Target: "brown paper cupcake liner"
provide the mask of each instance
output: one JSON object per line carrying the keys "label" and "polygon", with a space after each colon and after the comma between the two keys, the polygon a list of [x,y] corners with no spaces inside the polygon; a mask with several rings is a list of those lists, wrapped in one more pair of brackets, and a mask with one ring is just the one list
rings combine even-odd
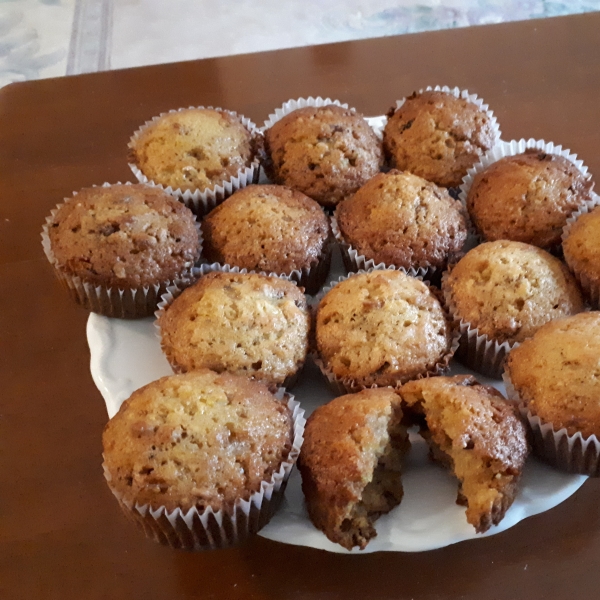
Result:
{"label": "brown paper cupcake liner", "polygon": [[499,342],[484,334],[480,334],[478,329],[462,319],[459,315],[447,282],[450,271],[446,271],[442,276],[442,290],[446,308],[459,331],[459,346],[455,356],[461,363],[475,371],[489,377],[496,379],[501,379],[504,368],[505,359],[509,352],[520,344],[516,342]]}
{"label": "brown paper cupcake liner", "polygon": [[240,119],[242,123],[251,133],[255,140],[260,140],[256,154],[249,167],[239,170],[237,175],[222,181],[212,189],[208,188],[191,190],[178,188],[174,190],[172,186],[165,186],[148,178],[135,163],[129,163],[129,167],[139,182],[162,189],[184,203],[197,217],[202,217],[235,192],[253,183],[258,183],[262,153],[262,135],[257,127],[251,120],[235,112],[217,107],[191,106],[186,108],[174,109],[160,114],[147,121],[137,130],[133,134],[128,144],[128,148],[132,148],[136,140],[146,128],[167,114],[196,108],[201,109],[213,109],[220,110]]}
{"label": "brown paper cupcake liner", "polygon": [[[163,281],[153,285],[130,289],[97,285],[84,281],[81,277],[68,274],[58,263],[52,250],[49,235],[49,229],[56,214],[62,205],[71,198],[65,198],[62,202],[57,204],[46,219],[41,235],[43,251],[54,270],[55,275],[74,301],[92,312],[113,318],[134,319],[147,317],[153,315],[162,296],[169,287],[177,283],[183,288],[191,283],[193,265],[187,266],[176,279]],[[198,232],[199,243],[201,249],[203,240],[200,225],[196,220],[195,226]],[[114,184],[105,183],[100,187],[109,187],[113,185],[133,185],[129,182],[122,184],[118,182]],[[72,192],[75,197],[78,192]]]}
{"label": "brown paper cupcake liner", "polygon": [[[276,395],[286,403],[292,414],[293,424],[293,441],[292,448],[287,458],[269,480],[261,482],[260,490],[251,494],[248,499],[238,499],[230,511],[225,509],[216,511],[209,507],[203,511],[193,507],[186,512],[178,507],[170,512],[163,506],[140,505],[127,503],[120,494],[111,488],[124,514],[144,531],[146,536],[160,543],[177,549],[194,550],[209,550],[229,547],[241,543],[256,533],[269,522],[282,501],[287,481],[299,455],[303,440],[305,422],[304,411],[293,396],[280,389]],[[111,477],[103,464],[105,478],[110,486]]]}
{"label": "brown paper cupcake liner", "polygon": [[[592,278],[583,272],[575,268],[567,263],[570,269],[578,281],[586,297],[593,309],[600,309],[600,282],[597,278]],[[581,216],[590,212],[600,205],[600,196],[592,192],[592,199],[588,201],[570,216],[563,229],[561,238],[563,243],[569,235],[572,227],[576,220]]]}
{"label": "brown paper cupcake liner", "polygon": [[530,429],[532,446],[534,455],[551,465],[563,471],[595,477],[600,477],[600,441],[594,434],[585,439],[580,432],[570,436],[565,427],[556,431],[552,423],[545,422],[538,416],[533,414],[527,407],[514,387],[506,370],[503,376],[508,398],[517,404],[522,417],[528,424]]}
{"label": "brown paper cupcake liner", "polygon": [[[339,395],[350,393],[355,393],[365,389],[379,387],[376,385],[366,386],[358,382],[352,378],[345,378],[337,376],[328,368],[315,350],[311,355],[312,360],[319,369],[324,377],[329,388],[334,394]],[[431,368],[413,379],[419,379],[442,375],[450,369],[449,364],[455,353],[458,348],[459,338],[458,332],[454,329],[452,333],[452,337],[449,351]],[[361,274],[384,269],[375,269],[361,270],[355,273],[350,273],[345,276],[341,276],[336,280],[329,283],[315,298],[313,306],[315,313],[322,298],[335,286],[351,277]],[[420,277],[415,277],[426,285],[439,300],[439,293],[425,280]],[[399,379],[395,387],[398,388],[409,380],[407,379]],[[399,270],[389,266],[387,270]],[[445,313],[444,302],[440,302]],[[451,321],[448,316],[449,325],[453,326]]]}
{"label": "brown paper cupcake liner", "polygon": [[[205,275],[211,272],[236,273],[244,274],[249,273],[256,273],[288,280],[293,281],[290,276],[273,273],[268,273],[260,271],[250,271],[233,266],[216,263],[210,264],[202,264],[192,270],[192,276],[191,283],[185,282],[185,285],[180,285],[176,283],[168,287],[161,297],[154,313],[156,319],[154,323],[155,328],[155,332],[161,344],[161,348],[171,367],[174,373],[181,373],[185,372],[171,358],[167,348],[163,345],[161,332],[159,324],[160,318],[176,298],[188,287]],[[287,376],[281,385],[281,388],[288,389],[294,386],[297,382],[304,367],[305,361],[295,373]],[[270,387],[272,385],[267,382],[262,382]]]}

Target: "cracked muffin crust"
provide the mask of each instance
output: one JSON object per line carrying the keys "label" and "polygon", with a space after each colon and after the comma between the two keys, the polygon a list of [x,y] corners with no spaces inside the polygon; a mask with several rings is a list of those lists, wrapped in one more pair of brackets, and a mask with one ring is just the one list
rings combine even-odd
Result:
{"label": "cracked muffin crust", "polygon": [[435,377],[407,383],[398,391],[409,409],[420,419],[422,434],[430,446],[430,457],[450,468],[459,481],[459,490],[457,503],[466,505],[466,519],[481,534],[500,522],[513,502],[517,491],[517,486],[528,452],[525,428],[514,407],[494,388],[481,385],[471,376],[461,375],[453,377]]}
{"label": "cracked muffin crust", "polygon": [[287,384],[302,368],[307,354],[310,319],[305,297],[301,290],[290,281],[276,277],[257,274],[211,272],[201,278],[192,286],[184,290],[160,316],[158,321],[163,351],[174,370],[184,372],[207,368],[220,372],[228,372],[255,378],[276,386]]}
{"label": "cracked muffin crust", "polygon": [[384,132],[384,147],[387,158],[391,166],[401,170],[408,171],[444,187],[456,187],[460,185],[469,168],[475,164],[486,151],[492,148],[498,136],[489,115],[472,102],[441,91],[425,91],[420,94],[416,92],[407,98],[401,108],[390,110]]}
{"label": "cracked muffin crust", "polygon": [[275,123],[265,133],[265,147],[269,159],[265,166],[268,175],[274,182],[299,190],[325,207],[334,207],[339,201],[353,193],[380,170],[383,163],[383,154],[381,143],[362,115],[352,110],[333,105],[328,105],[321,107],[305,107],[291,112]]}
{"label": "cracked muffin crust", "polygon": [[460,202],[451,198],[447,191],[424,179],[410,173],[392,170],[387,173],[380,173],[367,182],[351,197],[341,202],[336,209],[336,215],[343,238],[360,254],[379,263],[405,268],[433,267],[444,268],[449,258],[459,253],[466,240],[467,232],[464,211]]}
{"label": "cracked muffin crust", "polygon": [[467,195],[467,208],[475,226],[485,239],[490,241],[505,239],[523,242],[547,249],[553,249],[560,244],[562,230],[569,216],[591,198],[593,183],[589,177],[583,175],[571,161],[564,157],[531,148],[522,154],[504,157],[477,174]]}
{"label": "cracked muffin crust", "polygon": [[545,323],[555,319],[581,312],[584,308],[583,300],[577,283],[566,267],[560,260],[537,247],[519,242],[502,240],[482,244],[469,251],[449,272],[442,282],[442,287],[454,318],[461,319],[481,334],[499,342],[521,342],[532,335]]}
{"label": "cracked muffin crust", "polygon": [[388,512],[400,503],[403,493],[401,478],[402,459],[409,446],[406,429],[402,424],[402,413],[399,396],[390,389],[368,389],[358,393],[339,397],[315,410],[308,420],[298,465],[302,478],[302,486],[309,515],[313,524],[331,540],[349,550],[356,546],[363,550],[370,540],[377,535],[373,522],[381,515]]}
{"label": "cracked muffin crust", "polygon": [[250,166],[257,153],[258,144],[254,136],[236,115],[220,109],[193,108],[167,113],[141,129],[139,134],[130,141],[129,160],[138,167],[147,178],[157,184],[183,190],[211,189],[237,175],[240,170]]}
{"label": "cracked muffin crust", "polygon": [[164,506],[169,511],[179,508],[185,512],[192,508],[203,510],[209,507],[216,511],[231,509],[237,499],[247,499],[260,488],[261,482],[269,480],[287,458],[292,446],[292,417],[286,404],[273,396],[264,385],[242,377],[202,370],[192,373],[164,377],[135,391],[106,426],[103,433],[104,465],[109,486],[123,504],[131,509],[137,504],[156,507]]}
{"label": "cracked muffin crust", "polygon": [[432,373],[446,367],[451,355],[452,330],[441,304],[426,284],[399,271],[391,270],[376,270],[354,275],[334,286],[320,301],[316,315],[316,346],[325,369],[339,380],[350,382],[350,387],[391,386]]}
{"label": "cracked muffin crust", "polygon": [[190,210],[161,190],[140,184],[85,188],[60,206],[49,224],[48,231],[50,247],[55,259],[55,267],[72,277],[79,277],[84,282],[109,288],[132,289],[168,282],[186,273],[200,257],[200,247],[195,219]]}
{"label": "cracked muffin crust", "polygon": [[283,186],[273,185],[252,185],[236,192],[205,217],[202,224],[204,239],[204,253],[208,260],[252,270],[289,274],[294,270],[302,270],[318,262],[325,250],[330,234],[330,227],[327,217],[316,202],[302,193]]}

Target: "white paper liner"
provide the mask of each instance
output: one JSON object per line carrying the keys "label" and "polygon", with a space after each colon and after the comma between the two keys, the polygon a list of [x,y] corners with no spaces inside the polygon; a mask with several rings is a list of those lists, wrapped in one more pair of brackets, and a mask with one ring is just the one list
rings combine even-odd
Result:
{"label": "white paper liner", "polygon": [[[171,367],[175,373],[179,373],[186,372],[170,361],[168,351],[163,344],[159,322],[161,317],[167,309],[173,302],[190,284],[186,282],[182,286],[176,282],[168,287],[161,297],[158,303],[154,314],[156,318],[154,324],[157,336],[160,341],[161,348]],[[192,281],[196,282],[203,276],[211,272],[236,273],[242,274],[255,273],[263,275],[287,280],[296,283],[290,276],[273,273],[268,273],[260,271],[250,271],[233,266],[216,263],[210,264],[202,264],[192,270]],[[294,386],[297,382],[306,361],[306,356],[304,361],[295,372],[287,376],[284,381],[280,384],[281,388],[288,389]],[[271,383],[263,380],[263,382],[271,387]]]}
{"label": "white paper liner", "polygon": [[201,511],[194,507],[185,512],[179,507],[170,512],[163,506],[156,507],[129,503],[115,490],[110,486],[111,476],[103,463],[104,475],[112,492],[117,499],[125,515],[143,529],[146,536],[160,543],[177,549],[194,550],[208,550],[228,547],[242,542],[257,532],[268,523],[280,504],[284,494],[287,481],[297,460],[302,445],[305,425],[304,411],[292,395],[281,389],[275,394],[280,400],[285,401],[292,415],[293,425],[293,443],[288,457],[268,481],[262,481],[260,490],[251,494],[247,500],[238,499],[230,511],[224,509],[216,511],[209,507]]}
{"label": "white paper liner", "polygon": [[[163,281],[153,285],[130,289],[97,285],[85,281],[78,276],[73,276],[67,273],[59,264],[52,250],[49,235],[49,229],[53,222],[54,218],[61,206],[73,198],[65,198],[62,202],[58,203],[46,219],[41,234],[43,250],[48,260],[53,267],[55,275],[74,301],[91,311],[109,317],[131,319],[148,317],[154,314],[161,297],[169,287],[177,282],[183,287],[188,284],[192,276],[193,264],[188,265],[175,279]],[[203,240],[200,224],[196,219],[195,224],[198,233],[199,245],[201,251]],[[110,187],[114,185],[134,185],[130,182],[118,182],[114,184],[104,183],[99,187]],[[73,197],[79,193],[74,190]]]}
{"label": "white paper liner", "polygon": [[374,259],[367,259],[366,256],[359,254],[355,248],[345,240],[338,224],[335,212],[331,219],[332,231],[340,249],[345,268],[350,272],[373,270],[392,269],[400,270],[410,276],[430,280],[438,273],[438,268],[434,266],[411,267],[407,268],[401,266],[387,265],[384,262],[376,263]]}
{"label": "white paper liner", "polygon": [[[596,277],[591,277],[584,272],[576,268],[576,265],[570,263],[567,255],[564,254],[565,261],[578,281],[593,309],[600,309],[600,273],[596,273]],[[600,196],[592,192],[592,198],[571,215],[567,220],[563,230],[561,237],[563,244],[569,235],[573,225],[580,216],[590,213],[595,208],[600,205]]]}
{"label": "white paper liner", "polygon": [[531,432],[531,438],[533,453],[543,460],[559,469],[570,473],[583,474],[592,477],[600,477],[600,441],[594,434],[585,439],[580,432],[570,436],[565,428],[556,431],[551,423],[545,422],[529,410],[512,383],[509,373],[505,370],[503,377],[508,399],[517,404],[522,417],[529,425]]}
{"label": "white paper liner", "polygon": [[[501,140],[489,151],[482,157],[480,161],[467,170],[467,174],[463,179],[458,198],[466,208],[468,194],[472,186],[475,176],[486,169],[494,163],[505,157],[512,156],[524,153],[527,149],[535,149],[543,152],[547,154],[552,154],[561,156],[572,162],[582,175],[589,178],[588,169],[581,160],[577,159],[577,155],[572,153],[567,149],[563,149],[561,145],[556,145],[552,142],[530,138],[526,140],[525,139],[506,141]],[[478,233],[483,241],[486,237],[481,233]]]}
{"label": "white paper liner", "polygon": [[447,282],[450,272],[446,271],[442,276],[442,291],[447,309],[459,332],[459,347],[455,355],[457,359],[466,366],[486,376],[496,379],[501,379],[504,369],[504,362],[509,352],[520,344],[516,342],[499,342],[484,334],[480,334],[478,329],[458,316],[457,309]]}
{"label": "white paper liner", "polygon": [[[199,189],[192,190],[179,188],[175,189],[171,186],[166,186],[149,179],[135,163],[129,163],[129,167],[139,182],[162,189],[183,202],[196,215],[200,217],[208,213],[221,202],[238,190],[258,181],[260,170],[260,152],[254,158],[249,167],[239,170],[237,175],[216,185],[211,189],[207,188],[203,190]],[[173,109],[162,113],[147,121],[137,130],[133,134],[128,144],[128,148],[132,149],[136,141],[144,130],[167,114],[193,109],[212,109],[222,111],[240,119],[242,123],[250,132],[254,136],[261,135],[260,131],[250,119],[233,111],[211,106],[190,106],[186,108]]]}
{"label": "white paper liner", "polygon": [[[352,378],[345,378],[336,376],[325,364],[318,354],[317,348],[310,356],[324,377],[330,390],[337,395],[355,393],[367,388],[377,388],[376,384],[368,386],[359,383]],[[418,379],[435,376],[442,375],[450,369],[449,364],[459,345],[459,332],[454,329],[451,341],[450,349],[434,367],[413,379]],[[332,281],[315,297],[313,305],[316,327],[316,315],[319,303],[328,292],[340,283],[354,276],[385,269],[374,268],[367,270],[363,270],[340,277],[336,280]],[[454,327],[442,302],[440,304],[447,317],[448,326]],[[429,282],[419,277],[415,278],[421,281],[431,290],[433,289]],[[407,380],[399,380],[396,387],[403,385]],[[392,270],[405,271],[387,266],[385,270]]]}

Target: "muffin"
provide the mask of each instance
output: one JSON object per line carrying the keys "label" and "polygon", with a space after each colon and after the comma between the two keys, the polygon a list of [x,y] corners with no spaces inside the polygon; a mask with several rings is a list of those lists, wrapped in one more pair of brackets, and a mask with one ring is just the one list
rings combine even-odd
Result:
{"label": "muffin", "polygon": [[161,295],[174,280],[189,277],[191,267],[199,259],[200,249],[199,233],[194,216],[189,210],[162,190],[143,185],[116,184],[84,189],[58,206],[47,220],[42,237],[45,252],[59,279],[69,290],[74,299],[90,310],[112,317],[144,317],[152,314]]}
{"label": "muffin", "polygon": [[204,368],[254,377],[274,386],[291,385],[304,363],[307,354],[310,319],[305,297],[295,284],[285,279],[253,273],[213,272],[203,276],[192,286],[186,289],[159,313],[158,324],[160,331],[162,349],[175,372],[186,372]]}
{"label": "muffin", "polygon": [[428,286],[421,281],[396,270],[376,270],[369,272],[361,272],[342,281],[326,293],[319,303],[316,314],[316,344],[320,360],[319,365],[333,386],[349,392],[372,386],[396,386],[411,379],[438,373],[446,368],[453,352],[453,332],[443,308]]}
{"label": "muffin", "polygon": [[446,190],[411,173],[392,170],[387,173],[380,173],[363,185],[354,195],[340,203],[336,210],[336,217],[342,240],[355,251],[356,255],[348,253],[348,257],[356,256],[347,266],[353,270],[382,263],[386,265],[429,272],[445,268],[449,257],[457,255],[466,241],[467,229],[462,205],[451,197]]}
{"label": "muffin", "polygon": [[409,446],[406,429],[402,424],[402,413],[399,396],[389,389],[368,389],[358,393],[339,397],[315,410],[307,421],[304,440],[298,465],[302,478],[302,486],[310,519],[331,540],[349,550],[356,546],[363,550],[370,540],[377,535],[374,525],[375,520],[399,504],[402,498],[401,468],[402,458]]}
{"label": "muffin", "polygon": [[486,151],[493,147],[499,137],[495,121],[491,113],[474,101],[450,92],[428,90],[410,95],[398,108],[390,110],[383,139],[386,156],[391,166],[404,171],[408,171],[444,187],[458,187],[469,168],[475,164]]}
{"label": "muffin", "polygon": [[134,133],[129,144],[129,160],[138,179],[169,188],[178,192],[212,190],[236,177],[245,169],[252,167],[262,145],[260,136],[256,133],[254,123],[228,110],[199,107],[178,110],[164,113],[148,122]]}
{"label": "muffin", "polygon": [[513,406],[494,388],[481,385],[471,376],[460,375],[453,377],[436,377],[407,383],[400,390],[400,394],[410,410],[420,418],[423,436],[429,444],[431,458],[450,468],[459,481],[458,504],[465,505],[467,521],[481,534],[501,521],[514,500],[518,484],[528,451],[525,428]]}
{"label": "muffin", "polygon": [[461,338],[457,358],[473,369],[496,378],[501,378],[504,356],[516,344],[530,337],[544,324],[552,320],[581,312],[584,308],[582,296],[576,281],[562,262],[547,252],[536,247],[519,242],[502,240],[482,244],[469,251],[443,278],[442,287],[451,315],[460,324]]}
{"label": "muffin", "polygon": [[327,275],[331,254],[329,221],[318,204],[302,193],[283,186],[271,185],[253,185],[238,191],[204,218],[202,225],[204,240],[204,254],[208,260],[241,268],[290,275],[301,285],[307,287],[307,293],[315,293]]}
{"label": "muffin", "polygon": [[571,213],[590,200],[593,183],[570,160],[558,154],[550,154],[536,148],[530,148],[523,153],[504,157],[476,173],[466,198],[466,204],[472,220],[480,234],[488,241],[507,239],[531,244],[543,248],[553,250],[560,244],[562,229]]}
{"label": "muffin", "polygon": [[220,374],[204,369],[192,373],[164,377],[135,391],[106,426],[103,433],[104,467],[107,482],[126,515],[143,527],[149,536],[175,547],[198,549],[227,546],[240,541],[266,524],[279,503],[288,476],[299,450],[298,435],[302,425],[296,402],[278,399],[261,383],[230,374]]}
{"label": "muffin", "polygon": [[598,439],[600,435],[600,312],[585,312],[574,316],[550,322],[539,329],[532,338],[524,342],[510,353],[506,363],[507,388],[509,396],[519,402],[533,432],[534,452],[549,463],[567,471],[595,476],[600,475],[600,443]]}
{"label": "muffin", "polygon": [[562,245],[565,261],[578,280],[591,304],[597,309],[600,305],[600,208],[595,208],[590,212],[586,211],[579,215],[574,223],[565,228]]}
{"label": "muffin", "polygon": [[272,181],[301,191],[325,207],[331,208],[355,191],[378,172],[383,163],[383,154],[381,143],[362,115],[353,110],[332,104],[319,107],[309,106],[289,112],[265,131],[265,146],[268,159],[265,167],[268,175]]}

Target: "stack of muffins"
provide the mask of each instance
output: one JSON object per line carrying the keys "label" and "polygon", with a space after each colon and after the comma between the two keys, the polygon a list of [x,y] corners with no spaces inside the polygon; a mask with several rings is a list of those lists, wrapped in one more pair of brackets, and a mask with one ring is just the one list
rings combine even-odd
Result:
{"label": "stack of muffins", "polygon": [[[57,275],[80,305],[109,317],[138,318],[156,313],[162,348],[176,375],[158,380],[135,392],[105,428],[105,475],[124,512],[154,538],[175,547],[206,549],[236,544],[266,524],[280,501],[289,474],[298,455],[309,516],[319,529],[346,548],[363,547],[376,535],[374,520],[402,502],[401,466],[409,446],[406,427],[415,425],[430,446],[430,457],[453,471],[459,483],[458,502],[466,506],[466,519],[480,533],[498,523],[512,504],[528,450],[525,423],[534,433],[534,452],[561,468],[595,475],[600,473],[599,410],[596,376],[600,371],[600,351],[584,337],[600,325],[600,314],[586,311],[586,301],[597,309],[600,292],[596,228],[600,219],[590,177],[577,157],[545,141],[502,142],[495,116],[479,98],[462,90],[436,87],[418,91],[395,104],[383,129],[373,129],[359,112],[337,101],[310,98],[289,101],[271,115],[260,131],[245,117],[220,108],[192,107],[158,115],[133,134],[129,146],[130,166],[140,183],[86,188],[56,208],[44,226],[43,247]],[[307,423],[304,446],[302,411],[286,390],[296,382],[309,355],[339,398],[315,411]],[[443,377],[453,356],[474,370],[499,379],[505,370],[511,402],[469,377]],[[349,274],[325,286],[336,244]],[[260,165],[270,181],[258,185]]]}

